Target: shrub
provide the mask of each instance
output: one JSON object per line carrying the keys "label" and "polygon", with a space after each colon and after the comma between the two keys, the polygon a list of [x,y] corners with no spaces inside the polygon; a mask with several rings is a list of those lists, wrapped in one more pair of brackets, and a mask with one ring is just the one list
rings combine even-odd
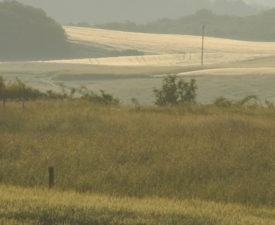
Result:
{"label": "shrub", "polygon": [[[108,105],[118,105],[120,100],[100,89],[100,94],[96,94],[95,92],[88,90],[85,86],[79,89],[71,88],[69,94],[66,87],[62,84],[60,84],[61,89],[60,93],[49,90],[45,93],[33,88],[29,87],[23,82],[19,79],[15,79],[17,81],[6,85],[4,80],[0,75],[0,101],[2,99],[4,106],[7,100],[16,101],[21,101],[24,108],[24,103],[27,101],[39,99],[78,99],[82,99],[87,100],[91,102],[103,104]],[[79,96],[75,96],[76,93]]]}
{"label": "shrub", "polygon": [[274,103],[268,100],[265,100],[265,103],[266,107],[270,109],[274,109],[275,107]]}
{"label": "shrub", "polygon": [[100,90],[100,94],[96,94],[95,92],[91,91],[89,91],[86,87],[82,87],[79,91],[81,95],[81,99],[87,100],[92,102],[97,103],[108,105],[118,105],[120,101],[112,95],[107,93],[102,90]]}
{"label": "shrub", "polygon": [[[219,107],[247,107],[256,106],[263,107],[258,100],[258,97],[254,95],[249,95],[239,100],[233,101],[235,100],[230,100],[226,98],[222,97],[217,98],[214,102],[214,106],[215,105]],[[269,105],[267,104],[266,104],[267,106]]]}
{"label": "shrub", "polygon": [[196,102],[196,96],[197,96],[196,92],[197,88],[195,79],[191,79],[191,81],[187,82],[182,79],[177,80],[177,76],[175,75],[170,75],[165,78],[164,77],[163,83],[161,89],[154,89],[154,93],[156,98],[155,104],[160,106],[169,105],[178,105],[191,104],[195,104]]}
{"label": "shrub", "polygon": [[215,105],[219,107],[231,107],[233,104],[234,103],[230,100],[223,97],[221,97],[217,98],[214,102],[214,106]]}
{"label": "shrub", "polygon": [[255,105],[253,106],[257,105],[255,106],[259,105],[258,98],[258,97],[254,95],[250,95],[248,96],[247,96],[240,100],[236,102],[237,105],[242,106],[248,106]]}
{"label": "shrub", "polygon": [[6,87],[5,82],[2,76],[0,76],[0,100],[3,101],[3,105],[5,105],[6,99],[6,93],[5,91]]}

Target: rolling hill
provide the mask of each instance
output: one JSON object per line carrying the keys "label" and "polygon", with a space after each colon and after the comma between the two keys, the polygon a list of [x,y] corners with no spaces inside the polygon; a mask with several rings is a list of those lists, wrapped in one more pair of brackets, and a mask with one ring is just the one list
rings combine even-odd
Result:
{"label": "rolling hill", "polygon": [[[201,37],[197,36],[183,35],[151,34],[126,32],[89,28],[64,26],[69,38],[73,42],[91,46],[96,45],[104,46],[106,49],[110,48],[115,49],[120,51],[129,49],[141,51],[147,54],[144,56],[117,57],[79,59],[71,60],[51,61],[49,62],[62,63],[69,63],[97,65],[126,66],[169,66],[174,65],[181,66],[200,65],[201,49]],[[275,48],[275,43],[271,42],[251,42],[207,37],[205,41],[205,64],[216,64],[248,60],[264,57],[271,56],[274,54]]]}
{"label": "rolling hill", "polygon": [[[80,42],[88,44],[92,44],[95,43],[113,47],[119,49],[138,49],[145,52],[161,54],[186,53],[197,53],[201,47],[201,37],[197,36],[184,35],[156,34],[135,33],[89,28],[64,26],[64,27],[71,41]],[[216,38],[206,38],[206,53],[223,53],[256,54],[254,53],[263,54],[273,54],[275,49],[275,43],[269,42],[250,42]]]}
{"label": "rolling hill", "polygon": [[139,51],[144,52],[144,56],[124,56],[120,57],[86,58],[79,59],[19,62],[11,62],[1,63],[0,71],[9,81],[19,77],[29,84],[45,91],[49,89],[58,90],[61,82],[70,88],[83,85],[94,90],[104,89],[118,97],[127,104],[134,97],[146,104],[151,104],[153,100],[152,88],[160,85],[162,77],[172,73],[187,77],[196,77],[199,84],[199,101],[204,103],[211,102],[220,95],[231,98],[237,98],[254,94],[264,99],[275,100],[274,88],[275,60],[275,42],[253,42],[205,37],[205,64],[202,68],[200,64],[201,50],[201,37],[186,35],[174,35],[135,33],[89,28],[65,26],[64,28],[71,42],[91,47],[97,46],[101,49],[121,51]]}

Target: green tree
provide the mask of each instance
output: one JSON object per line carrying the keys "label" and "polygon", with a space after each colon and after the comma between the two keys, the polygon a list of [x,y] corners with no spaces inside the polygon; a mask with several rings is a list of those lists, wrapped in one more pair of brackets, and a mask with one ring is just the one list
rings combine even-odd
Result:
{"label": "green tree", "polygon": [[191,79],[191,82],[187,82],[182,79],[178,79],[176,75],[170,75],[166,77],[165,77],[163,81],[163,83],[161,89],[154,89],[154,93],[156,98],[155,104],[160,106],[171,105],[195,104],[196,102],[196,96],[197,96],[196,92],[197,88],[196,81],[195,79]]}

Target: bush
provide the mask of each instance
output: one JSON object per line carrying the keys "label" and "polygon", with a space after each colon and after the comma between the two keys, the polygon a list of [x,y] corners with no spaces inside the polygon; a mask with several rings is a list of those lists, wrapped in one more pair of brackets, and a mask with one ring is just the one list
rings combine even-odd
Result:
{"label": "bush", "polygon": [[4,105],[6,100],[5,91],[6,87],[5,82],[2,76],[0,76],[0,100],[4,102],[3,103]]}
{"label": "bush", "polygon": [[196,96],[197,96],[196,92],[197,88],[195,79],[191,79],[191,81],[187,82],[182,79],[177,80],[177,76],[175,75],[170,75],[163,79],[163,84],[161,89],[154,89],[154,93],[156,98],[155,104],[160,106],[169,105],[178,105],[195,104],[196,102]]}
{"label": "bush", "polygon": [[215,105],[219,107],[230,107],[234,104],[233,103],[232,101],[228,99],[223,97],[221,97],[217,98],[214,102],[214,106]]}
{"label": "bush", "polygon": [[36,89],[26,86],[26,84],[19,79],[17,79],[15,83],[11,83],[13,84],[7,86],[6,91],[6,96],[8,99],[15,100],[23,101],[34,100],[45,96],[45,94]]}
{"label": "bush", "polygon": [[[215,105],[219,107],[249,107],[254,106],[263,107],[258,100],[258,97],[254,95],[249,95],[239,100],[233,101],[235,100],[230,100],[226,98],[222,97],[217,98],[214,102],[214,106]],[[266,103],[267,107],[269,106],[266,100]],[[272,104],[271,102],[270,105]]]}
{"label": "bush", "polygon": [[81,99],[87,100],[92,102],[97,103],[108,105],[118,105],[120,101],[116,98],[110,94],[106,93],[102,90],[100,90],[100,94],[96,94],[95,92],[91,91],[89,91],[86,87],[82,87],[79,91],[81,95]]}
{"label": "bush", "polygon": [[[107,93],[100,89],[100,94],[96,94],[95,92],[89,90],[85,87],[78,89],[74,88],[70,89],[70,93],[67,92],[66,87],[62,84],[60,84],[61,92],[59,93],[49,90],[45,93],[33,88],[29,87],[23,82],[19,79],[16,79],[16,82],[8,84],[6,84],[4,80],[0,75],[0,100],[3,101],[4,106],[7,100],[16,101],[21,101],[24,107],[24,102],[37,99],[77,99],[82,99],[87,100],[91,102],[103,104],[108,105],[118,105],[120,101],[112,95]],[[78,96],[74,96],[77,92]]]}

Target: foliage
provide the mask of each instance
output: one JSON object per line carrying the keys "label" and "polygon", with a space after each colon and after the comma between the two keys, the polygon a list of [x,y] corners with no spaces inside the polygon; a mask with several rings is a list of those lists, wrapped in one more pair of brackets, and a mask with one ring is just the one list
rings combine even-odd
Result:
{"label": "foliage", "polygon": [[0,78],[0,101],[3,101],[3,105],[4,104],[6,100],[6,96],[4,95],[6,95],[5,91],[6,87],[4,79],[1,75]]}
{"label": "foliage", "polygon": [[94,93],[96,92],[90,91],[85,87],[83,87],[79,90],[78,90],[81,94],[81,99],[87,100],[91,102],[103,104],[108,105],[118,105],[119,103],[119,99],[116,98],[110,94],[106,93],[102,90],[100,90],[100,94],[98,94]]}
{"label": "foliage", "polygon": [[8,84],[5,90],[6,94],[6,98],[9,100],[18,100],[23,101],[34,100],[45,96],[45,94],[36,89],[26,86],[26,84],[19,79],[17,78],[15,83]]}
{"label": "foliage", "polygon": [[154,89],[154,93],[156,98],[155,104],[160,106],[169,105],[178,105],[191,104],[195,104],[197,86],[196,85],[196,80],[192,79],[189,83],[184,81],[185,80],[181,79],[177,82],[177,76],[173,75],[170,75],[165,78],[164,77],[163,83],[161,89]]}
{"label": "foliage", "polygon": [[131,100],[132,105],[134,106],[134,110],[137,111],[141,111],[142,108],[140,102],[137,100],[139,99],[133,98]]}
{"label": "foliage", "polygon": [[266,104],[267,108],[274,109],[275,107],[274,103],[268,100],[265,100],[265,106]]}
{"label": "foliage", "polygon": [[221,97],[217,98],[214,102],[214,106],[215,105],[219,107],[230,107],[234,104],[233,103],[232,101],[228,99],[223,97]]}
{"label": "foliage", "polygon": [[[71,99],[69,100],[77,99],[81,99],[89,101],[94,103],[98,103],[108,105],[118,105],[120,100],[109,94],[101,90],[99,95],[94,92],[89,90],[85,87],[79,88],[81,89],[72,88],[68,94],[67,89],[63,84],[60,84],[61,92],[56,92],[49,90],[45,93],[33,88],[29,87],[17,77],[16,82],[6,84],[4,80],[0,75],[0,99],[5,106],[6,101],[20,101],[24,104],[25,100],[26,101],[41,99]],[[74,96],[77,92],[80,96]]]}
{"label": "foliage", "polygon": [[25,101],[34,100],[46,96],[45,94],[36,89],[30,88],[32,87],[27,87],[21,80],[17,78],[16,81],[17,82],[6,84],[2,76],[0,76],[0,101],[4,102],[3,103],[3,105],[5,105],[7,101],[20,101],[24,104]]}
{"label": "foliage", "polygon": [[62,26],[58,24],[52,19],[47,16],[43,10],[27,6],[15,1],[4,1],[0,3],[0,29],[1,33],[0,38],[0,60],[17,60],[42,59],[51,57],[53,58],[63,56],[68,53],[68,47],[67,38]]}
{"label": "foliage", "polygon": [[[215,105],[219,107],[251,107],[253,106],[260,107],[262,106],[260,102],[258,101],[258,97],[254,95],[250,95],[238,100],[230,100],[226,98],[222,97],[217,98],[214,102],[214,106]],[[272,103],[266,100],[265,103],[265,104],[267,107],[271,107],[272,105]]]}

